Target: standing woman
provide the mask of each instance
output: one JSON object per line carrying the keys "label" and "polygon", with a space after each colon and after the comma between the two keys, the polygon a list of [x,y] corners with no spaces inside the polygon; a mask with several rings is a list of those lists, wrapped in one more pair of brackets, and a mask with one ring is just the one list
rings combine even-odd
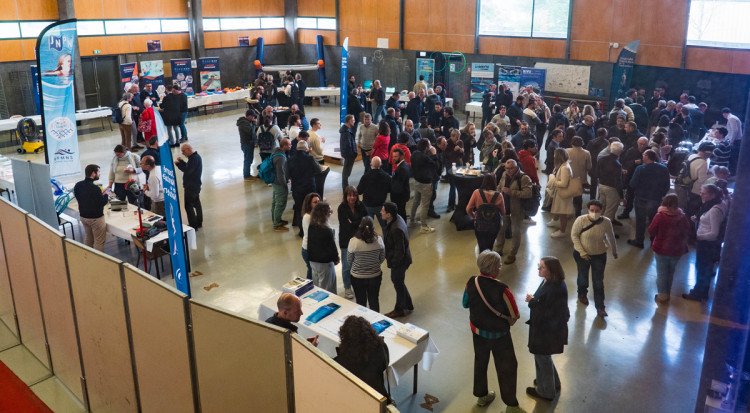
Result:
{"label": "standing woman", "polygon": [[363,203],[359,199],[358,193],[356,188],[352,186],[347,186],[344,191],[344,201],[338,206],[337,213],[339,224],[339,244],[341,252],[342,266],[342,275],[346,298],[350,299],[355,297],[351,283],[351,263],[347,258],[347,250],[350,240],[355,234],[363,217],[368,215],[367,211]]}
{"label": "standing woman", "polygon": [[687,242],[690,229],[690,222],[678,205],[678,198],[676,194],[668,194],[663,199],[661,205],[648,228],[651,239],[651,247],[654,252],[657,270],[657,293],[654,298],[657,304],[665,304],[669,302],[673,278],[676,266],[682,256],[688,252]]}
{"label": "standing woman", "polygon": [[526,388],[526,393],[531,396],[550,401],[554,399],[561,386],[559,377],[551,356],[563,353],[564,346],[568,344],[568,330],[567,323],[570,317],[567,301],[568,295],[563,268],[556,257],[543,257],[539,265],[539,277],[543,278],[542,283],[533,295],[527,295],[525,300],[528,304],[530,309],[529,330],[529,351],[534,354],[536,370],[536,377],[533,387]]}
{"label": "standing woman", "polygon": [[327,202],[319,201],[312,211],[308,233],[308,256],[312,272],[312,277],[314,285],[337,295],[335,266],[339,263],[340,259],[335,242],[334,231],[329,225],[329,218],[333,211]]}
{"label": "standing woman", "polygon": [[152,136],[157,136],[153,103],[150,98],[146,98],[143,102],[144,110],[140,117],[138,127],[138,131],[142,133],[146,142],[148,142]]}
{"label": "standing woman", "polygon": [[303,215],[299,235],[303,238],[302,243],[301,255],[307,267],[307,272],[306,279],[312,279],[312,271],[308,256],[308,229],[310,224],[311,212],[320,200],[320,196],[316,193],[313,192],[306,195],[302,204],[301,211]]}
{"label": "standing woman", "polygon": [[358,228],[353,238],[349,241],[346,258],[351,268],[351,281],[357,304],[365,307],[369,304],[369,309],[379,313],[379,291],[382,280],[382,273],[381,266],[385,258],[385,248],[382,238],[374,232],[374,224],[372,218],[365,216],[361,220]]}
{"label": "standing woman", "polygon": [[513,294],[506,285],[496,279],[499,274],[502,264],[501,257],[497,252],[486,250],[480,253],[477,262],[480,274],[469,279],[466,285],[463,297],[463,307],[470,309],[470,327],[472,332],[474,352],[474,375],[473,394],[478,398],[476,404],[481,407],[486,406],[494,400],[496,393],[488,391],[487,372],[491,352],[493,357],[503,402],[508,406],[506,413],[526,412],[519,405],[516,395],[517,379],[517,362],[509,329],[518,319],[519,315]]}
{"label": "standing woman", "polygon": [[464,164],[474,165],[474,150],[473,150],[476,145],[476,140],[475,136],[476,134],[475,125],[469,121],[460,132],[460,138],[463,143],[464,152],[462,158]]}
{"label": "standing woman", "polygon": [[568,153],[565,149],[559,148],[554,151],[554,171],[548,182],[548,187],[551,187],[554,193],[550,212],[553,214],[553,218],[546,225],[552,227],[559,221],[560,228],[552,233],[550,237],[557,238],[565,237],[567,226],[568,216],[574,214],[573,199],[577,193],[572,186],[572,169],[569,163],[569,157]]}
{"label": "standing woman", "polygon": [[451,129],[450,134],[444,154],[444,161],[447,177],[450,185],[449,190],[448,205],[447,212],[449,213],[453,211],[456,205],[457,189],[452,168],[453,165],[459,167],[463,166],[464,143],[460,139],[460,132],[456,129]]}
{"label": "standing woman", "polygon": [[692,219],[698,222],[695,265],[696,275],[696,283],[690,293],[681,295],[686,299],[696,301],[707,300],[712,280],[715,274],[714,267],[719,261],[721,252],[721,245],[723,241],[721,227],[727,213],[727,208],[723,200],[723,192],[718,186],[711,184],[701,186],[700,195],[702,203],[698,215]]}
{"label": "standing woman", "polygon": [[492,250],[494,242],[501,227],[502,220],[501,216],[505,216],[505,208],[503,196],[497,190],[497,183],[494,173],[488,173],[483,177],[481,187],[475,190],[472,195],[466,208],[466,213],[475,220],[475,234],[477,241],[479,252],[486,250]]}
{"label": "standing woman", "polygon": [[385,120],[381,120],[378,126],[378,134],[373,145],[371,156],[371,158],[376,156],[380,158],[381,162],[381,170],[386,171],[390,176],[391,172],[391,167],[389,161],[390,128],[388,124]]}

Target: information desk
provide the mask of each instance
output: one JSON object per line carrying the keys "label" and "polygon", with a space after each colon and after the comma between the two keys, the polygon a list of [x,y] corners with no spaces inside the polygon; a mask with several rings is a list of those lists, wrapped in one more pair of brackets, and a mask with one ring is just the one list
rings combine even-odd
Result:
{"label": "information desk", "polygon": [[[381,333],[389,350],[390,362],[387,372],[390,383],[395,386],[409,369],[413,367],[414,375],[413,390],[416,394],[418,381],[417,370],[418,364],[422,360],[422,368],[426,371],[431,370],[433,362],[439,352],[431,337],[417,344],[411,342],[396,335],[396,330],[404,324],[336,295],[316,287],[301,297],[303,314],[299,322],[295,323],[298,327],[298,333],[305,339],[319,334],[318,348],[332,358],[336,357],[336,348],[339,344],[338,330],[347,316],[352,315],[362,316],[372,323],[385,319],[393,324]],[[330,303],[336,303],[341,307],[330,315],[314,324],[305,320],[307,316],[313,313],[316,309]],[[273,315],[276,311],[276,304],[280,294],[276,294],[261,303],[258,313],[259,320],[264,321]],[[329,295],[320,301],[309,297],[314,294],[320,294],[321,292]]]}
{"label": "information desk", "polygon": [[238,91],[216,94],[209,94],[205,96],[196,95],[188,97],[188,108],[193,108],[224,102],[242,100],[250,96],[250,89],[243,89]]}

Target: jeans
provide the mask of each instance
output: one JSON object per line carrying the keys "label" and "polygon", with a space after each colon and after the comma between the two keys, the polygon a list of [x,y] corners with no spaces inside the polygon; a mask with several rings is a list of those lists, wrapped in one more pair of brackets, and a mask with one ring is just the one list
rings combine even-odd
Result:
{"label": "jeans", "polygon": [[380,224],[381,228],[381,231],[385,231],[386,223],[383,219],[380,213],[382,209],[382,205],[380,206],[373,206],[375,207],[365,206],[365,207],[369,216],[377,218],[377,220]]}
{"label": "jeans", "polygon": [[540,355],[534,354],[536,373],[536,391],[543,397],[553,399],[556,393],[556,388],[560,386],[560,380],[552,359],[551,355]]}
{"label": "jeans", "polygon": [[607,257],[606,253],[595,255],[589,255],[589,260],[583,259],[578,251],[574,251],[574,258],[576,262],[578,270],[578,275],[577,282],[579,295],[583,295],[587,294],[589,285],[589,268],[591,271],[591,279],[593,284],[594,298],[596,309],[604,309],[604,285],[603,280]]}
{"label": "jeans", "polygon": [[376,312],[380,312],[379,301],[379,292],[382,281],[382,274],[373,278],[363,278],[351,277],[351,284],[353,288],[357,304],[368,308],[368,301],[369,303],[369,308]]}
{"label": "jeans", "polygon": [[188,225],[194,228],[201,228],[203,219],[202,208],[199,196],[201,194],[198,192],[190,191],[186,189],[184,192],[185,208],[188,220]]}
{"label": "jeans", "polygon": [[[181,133],[179,129],[179,125],[166,125],[167,130],[168,134],[169,140],[170,145],[177,144],[180,139],[178,136]],[[173,135],[173,131],[174,129],[174,133]]]}
{"label": "jeans", "polygon": [[241,146],[244,155],[243,168],[243,177],[248,178],[252,176],[251,169],[252,164],[254,160],[254,154],[255,144],[251,142],[249,145],[245,145]]}
{"label": "jeans", "polygon": [[482,129],[485,129],[484,128],[488,122],[490,122],[493,115],[492,110],[492,108],[482,108],[483,115],[481,125]]}
{"label": "jeans", "polygon": [[416,222],[416,215],[418,207],[421,207],[419,218],[423,227],[428,227],[427,221],[429,208],[429,204],[428,200],[432,198],[432,183],[421,183],[415,181],[414,187],[415,191],[414,199],[411,208],[411,221]]}
{"label": "jeans", "polygon": [[405,277],[406,267],[395,267],[391,269],[391,278],[396,294],[396,302],[394,310],[396,311],[413,310],[413,305],[411,297],[405,284]]}
{"label": "jeans", "polygon": [[[625,194],[625,198],[626,202],[625,207],[622,213],[624,215],[628,215],[632,211],[634,207],[635,195],[634,190],[628,185],[624,183]],[[631,176],[624,175],[625,182],[629,182]]]}
{"label": "jeans", "polygon": [[347,259],[347,248],[340,248],[341,256],[341,260],[342,276],[344,288],[348,290],[352,287],[351,280],[351,263]]}
{"label": "jeans", "polygon": [[707,299],[712,280],[715,274],[714,266],[720,260],[721,246],[721,241],[708,241],[698,240],[696,244],[696,256],[695,260],[696,278],[696,283],[690,294],[696,298]]}
{"label": "jeans", "polygon": [[650,222],[654,217],[658,210],[660,203],[659,201],[650,200],[641,198],[636,198],[634,201],[634,205],[636,220],[635,231],[636,229],[635,242],[643,245],[647,221]]}
{"label": "jeans", "polygon": [[451,209],[455,208],[456,205],[457,189],[455,182],[454,176],[452,173],[448,172],[448,168],[446,168],[446,176],[448,179],[450,187],[449,186],[448,208]]}
{"label": "jeans", "polygon": [[101,252],[104,252],[104,247],[106,240],[107,231],[105,218],[103,216],[98,218],[87,218],[81,217],[80,220],[84,228],[85,238],[84,243],[89,247],[91,247]]}
{"label": "jeans", "polygon": [[311,260],[310,264],[312,271],[313,284],[318,287],[328,291],[334,294],[337,294],[336,276],[334,262],[323,263],[313,262]]}
{"label": "jeans", "polygon": [[677,264],[682,256],[667,256],[654,253],[657,272],[657,277],[656,281],[658,294],[660,299],[667,299],[671,292],[673,278]]}
{"label": "jeans", "polygon": [[182,112],[181,114],[181,118],[179,126],[179,128],[181,132],[181,136],[183,140],[188,140],[187,131],[185,126],[185,122],[187,118],[188,113],[186,112]]}
{"label": "jeans", "polygon": [[475,236],[477,240],[479,252],[486,250],[492,250],[495,240],[497,236],[497,233],[493,232],[479,231],[475,230]]}
{"label": "jeans", "polygon": [[371,169],[370,164],[370,159],[371,161],[369,154],[372,150],[373,149],[367,150],[360,148],[361,155],[362,161],[364,165],[364,171],[365,173],[369,171]]}
{"label": "jeans", "polygon": [[307,271],[306,278],[311,280],[312,278],[312,270],[310,264],[309,258],[308,257],[308,253],[307,249],[303,248],[302,247],[301,252],[301,253],[303,260],[305,263],[307,267]]}
{"label": "jeans", "polygon": [[377,105],[376,108],[375,112],[373,116],[373,123],[378,124],[380,118],[383,117],[383,118],[386,116],[385,105]]}
{"label": "jeans", "polygon": [[282,225],[281,222],[281,217],[285,209],[287,204],[288,194],[288,189],[286,185],[281,185],[274,183],[273,186],[273,194],[271,212],[274,227],[278,227]]}
{"label": "jeans", "polygon": [[599,184],[599,199],[603,205],[603,211],[602,215],[608,218],[614,222],[617,211],[619,205],[620,197],[617,189],[606,185]]}
{"label": "jeans", "polygon": [[343,158],[342,182],[342,192],[349,184],[348,178],[351,174],[355,162],[355,158]]}
{"label": "jeans", "polygon": [[474,396],[479,397],[486,396],[488,392],[487,374],[490,356],[492,352],[502,399],[507,406],[518,406],[518,401],[516,397],[517,377],[517,369],[518,365],[514,350],[510,332],[505,335],[497,339],[489,339],[473,334],[474,360],[474,375],[473,392]]}

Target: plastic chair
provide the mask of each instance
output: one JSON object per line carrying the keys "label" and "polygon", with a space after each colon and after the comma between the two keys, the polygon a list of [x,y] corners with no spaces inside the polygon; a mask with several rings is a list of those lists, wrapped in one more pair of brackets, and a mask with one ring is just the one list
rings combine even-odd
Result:
{"label": "plastic chair", "polygon": [[134,235],[130,235],[137,252],[136,267],[139,267],[141,261],[142,261],[144,250],[148,263],[148,267],[144,268],[147,273],[150,273],[151,262],[156,264],[156,273],[157,279],[160,279],[160,274],[159,265],[155,263],[158,258],[162,266],[161,270],[164,271],[163,261],[161,258],[166,255],[169,255],[169,252],[165,250],[158,244],[154,244],[152,251],[148,251],[140,239]]}

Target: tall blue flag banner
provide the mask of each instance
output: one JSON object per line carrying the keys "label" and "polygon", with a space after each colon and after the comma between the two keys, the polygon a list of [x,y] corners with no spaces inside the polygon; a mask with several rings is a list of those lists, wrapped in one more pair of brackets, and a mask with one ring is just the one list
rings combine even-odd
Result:
{"label": "tall blue flag banner", "polygon": [[347,113],[347,99],[348,93],[347,89],[348,81],[347,73],[348,59],[348,37],[344,39],[342,51],[341,72],[341,85],[340,90],[341,94],[340,99],[340,121],[342,125],[345,121],[345,117]]}
{"label": "tall blue flag banner", "polygon": [[121,92],[125,92],[134,84],[139,84],[139,80],[138,67],[137,63],[134,62],[130,63],[125,63],[120,65],[121,88],[122,88]]}
{"label": "tall blue flag banner", "polygon": [[634,41],[627,44],[620,53],[617,61],[613,68],[612,82],[610,90],[610,106],[613,106],[615,100],[619,98],[624,98],[630,86],[633,68],[637,51],[639,45],[639,41]]}
{"label": "tall blue flag banner", "polygon": [[428,88],[432,88],[434,85],[434,77],[435,59],[423,58],[416,58],[416,81],[420,81],[419,80],[420,75],[424,76],[424,80]]}
{"label": "tall blue flag banner", "polygon": [[164,79],[164,72],[163,61],[159,60],[153,61],[141,61],[141,72],[140,85],[141,89],[148,83],[152,84],[153,90],[158,92],[157,93],[162,96],[165,92]]}
{"label": "tall blue flag banner", "polygon": [[173,81],[177,82],[181,90],[188,96],[195,94],[193,84],[193,77],[191,65],[191,59],[188,58],[184,59],[173,59],[170,61]]}
{"label": "tall blue flag banner", "polygon": [[181,291],[189,297],[191,296],[189,277],[187,269],[184,247],[180,204],[171,149],[169,143],[168,134],[162,118],[158,111],[154,111],[155,122],[158,140],[164,193],[165,219],[167,226],[169,245],[169,250],[174,278],[177,289]]}
{"label": "tall blue flag banner", "polygon": [[37,65],[40,71],[41,111],[44,134],[46,160],[50,167],[51,178],[81,173],[77,134],[74,93],[74,61],[75,49],[77,42],[76,19],[58,22],[46,27],[38,37],[36,47]]}
{"label": "tall blue flag banner", "polygon": [[31,65],[30,67],[32,79],[32,86],[36,111],[36,115],[41,113],[40,99],[39,86],[39,71],[37,65]]}
{"label": "tall blue flag banner", "polygon": [[527,68],[525,67],[521,69],[520,86],[522,88],[530,86],[539,91],[540,94],[543,94],[546,82],[546,69]]}
{"label": "tall blue flag banner", "polygon": [[217,56],[212,58],[202,58],[198,59],[198,68],[200,73],[201,91],[204,92],[221,90],[221,80],[219,60]]}
{"label": "tall blue flag banner", "polygon": [[494,64],[490,63],[472,63],[471,70],[471,101],[482,101],[484,93],[490,90],[490,86],[494,83]]}

